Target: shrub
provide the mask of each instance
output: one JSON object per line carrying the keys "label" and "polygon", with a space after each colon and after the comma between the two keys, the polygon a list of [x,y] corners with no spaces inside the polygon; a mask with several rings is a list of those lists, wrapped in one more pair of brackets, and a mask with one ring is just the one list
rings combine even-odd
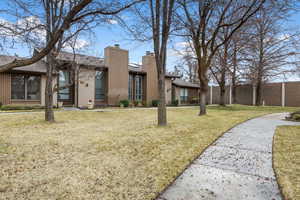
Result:
{"label": "shrub", "polygon": [[152,100],[152,105],[153,107],[157,107],[159,103],[159,100]]}
{"label": "shrub", "polygon": [[146,101],[142,101],[142,106],[147,107],[147,102]]}
{"label": "shrub", "polygon": [[300,121],[300,114],[293,114],[292,117],[292,119],[296,121]]}
{"label": "shrub", "polygon": [[142,101],[135,101],[133,102],[134,106],[138,107],[136,106],[142,106],[143,105]]}
{"label": "shrub", "polygon": [[0,110],[2,106],[3,105],[1,101],[0,103]]}
{"label": "shrub", "polygon": [[297,111],[292,113],[289,115],[290,116],[285,119],[295,121],[300,121],[300,111]]}
{"label": "shrub", "polygon": [[44,107],[45,106],[37,105],[5,105],[1,107],[1,110],[7,111],[12,110],[28,110],[39,109],[43,109]]}
{"label": "shrub", "polygon": [[179,103],[178,99],[172,101],[172,106],[178,106],[179,104]]}
{"label": "shrub", "polygon": [[129,100],[121,100],[119,104],[120,106],[123,105],[124,107],[128,107],[129,105]]}

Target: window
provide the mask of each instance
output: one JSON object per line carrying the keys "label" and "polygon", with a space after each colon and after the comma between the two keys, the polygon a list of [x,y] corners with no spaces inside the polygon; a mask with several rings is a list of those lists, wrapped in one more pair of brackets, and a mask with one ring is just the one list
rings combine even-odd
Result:
{"label": "window", "polygon": [[135,78],[135,100],[140,101],[142,100],[142,76],[138,75],[136,75]]}
{"label": "window", "polygon": [[128,98],[129,100],[133,100],[133,75],[131,74],[129,74],[128,85]]}
{"label": "window", "polygon": [[58,99],[61,100],[70,100],[71,97],[70,90],[71,92],[70,87],[66,87],[70,84],[70,72],[66,71],[59,71],[59,88],[62,88],[60,89],[59,90],[58,95]]}
{"label": "window", "polygon": [[27,100],[39,100],[40,98],[40,77],[38,76],[28,76],[26,82],[27,80]]}
{"label": "window", "polygon": [[95,82],[95,99],[98,100],[105,100],[105,99],[106,93],[105,95],[106,89],[106,72],[104,71],[96,71]]}
{"label": "window", "polygon": [[182,102],[186,102],[188,98],[188,92],[187,88],[181,88],[180,91],[180,99]]}
{"label": "window", "polygon": [[142,75],[130,74],[129,73],[128,88],[128,99],[132,101],[141,101],[143,98],[143,77]]}
{"label": "window", "polygon": [[11,98],[14,100],[40,100],[40,83],[41,81],[40,76],[28,75],[13,74],[11,80]]}

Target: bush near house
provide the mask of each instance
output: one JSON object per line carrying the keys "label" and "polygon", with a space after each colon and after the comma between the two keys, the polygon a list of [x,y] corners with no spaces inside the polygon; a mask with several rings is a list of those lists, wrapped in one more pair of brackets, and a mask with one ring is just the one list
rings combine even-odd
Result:
{"label": "bush near house", "polygon": [[44,106],[38,105],[2,105],[1,107],[0,105],[0,110],[4,111],[19,110],[29,110],[40,109],[44,109]]}
{"label": "bush near house", "polygon": [[152,105],[153,107],[157,107],[159,103],[159,100],[152,100]]}
{"label": "bush near house", "polygon": [[0,110],[2,106],[3,105],[1,101],[0,103]]}
{"label": "bush near house", "polygon": [[172,100],[172,101],[171,105],[174,106],[178,106],[179,105],[179,101],[176,99],[177,100]]}
{"label": "bush near house", "polygon": [[130,100],[121,100],[119,104],[121,106],[128,107],[130,102],[128,101]]}
{"label": "bush near house", "polygon": [[135,107],[139,107],[143,106],[143,102],[141,101],[134,101],[133,103]]}

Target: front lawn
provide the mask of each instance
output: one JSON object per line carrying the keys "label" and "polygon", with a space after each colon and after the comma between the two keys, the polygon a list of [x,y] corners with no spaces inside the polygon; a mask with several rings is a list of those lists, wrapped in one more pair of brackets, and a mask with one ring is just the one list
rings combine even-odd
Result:
{"label": "front lawn", "polygon": [[282,126],[277,128],[275,137],[274,138],[274,165],[275,171],[277,175],[278,181],[281,188],[284,196],[286,200],[295,200],[300,199],[300,126]]}
{"label": "front lawn", "polygon": [[176,108],[168,109],[169,125],[164,128],[156,128],[156,111],[152,109],[128,110],[116,110],[109,112],[91,112],[79,111],[57,112],[56,117],[57,123],[51,124],[44,122],[42,113],[0,115],[0,197],[4,199],[92,199],[111,200],[116,199],[141,200],[152,199],[160,192],[196,157],[210,144],[224,132],[233,126],[250,118],[273,112],[284,111],[280,108],[263,108],[235,106],[227,109],[222,109],[215,107],[208,109],[208,115],[201,117],[197,116],[198,108],[193,107],[187,108]]}

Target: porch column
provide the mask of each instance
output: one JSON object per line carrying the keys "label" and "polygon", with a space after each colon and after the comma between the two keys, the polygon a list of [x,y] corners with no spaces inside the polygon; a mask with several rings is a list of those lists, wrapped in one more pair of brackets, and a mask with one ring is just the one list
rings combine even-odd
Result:
{"label": "porch column", "polygon": [[232,102],[232,85],[230,85],[229,88],[229,103],[231,106]]}
{"label": "porch column", "polygon": [[286,83],[282,82],[281,93],[282,91],[281,97],[281,101],[282,107],[285,107],[285,84]]}
{"label": "porch column", "polygon": [[253,85],[252,90],[253,90],[252,99],[252,105],[255,105],[256,103],[256,86]]}
{"label": "porch column", "polygon": [[210,104],[213,104],[213,86],[211,84],[210,89]]}

